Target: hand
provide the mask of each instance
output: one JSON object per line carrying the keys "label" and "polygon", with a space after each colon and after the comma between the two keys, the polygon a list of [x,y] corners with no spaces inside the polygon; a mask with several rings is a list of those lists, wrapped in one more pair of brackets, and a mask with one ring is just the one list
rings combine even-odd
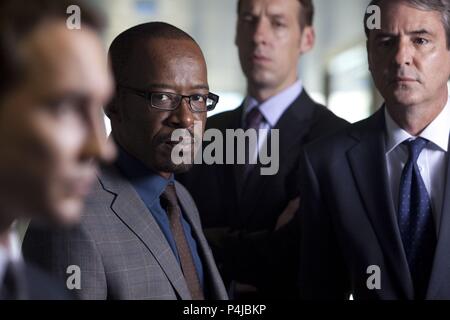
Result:
{"label": "hand", "polygon": [[292,220],[296,212],[299,208],[300,202],[300,197],[297,197],[289,202],[287,206],[281,215],[278,217],[277,222],[275,227],[275,231],[279,230],[282,227]]}

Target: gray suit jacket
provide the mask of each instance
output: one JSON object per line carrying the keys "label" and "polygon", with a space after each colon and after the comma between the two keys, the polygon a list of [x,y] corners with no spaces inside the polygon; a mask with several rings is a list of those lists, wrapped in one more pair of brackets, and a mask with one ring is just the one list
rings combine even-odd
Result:
{"label": "gray suit jacket", "polygon": [[[31,260],[66,282],[72,273],[66,274],[68,266],[75,265],[80,267],[81,281],[81,289],[74,290],[81,299],[191,299],[181,268],[166,239],[153,216],[132,186],[114,166],[102,168],[102,173],[87,200],[85,211],[80,225],[69,230],[46,230],[36,225],[31,225],[25,237],[23,248],[25,258]],[[202,231],[201,224],[196,206],[186,189],[181,184],[175,183],[176,191],[186,219],[190,223],[203,265],[205,278],[205,293],[207,299],[227,299],[227,294],[210,249]]]}

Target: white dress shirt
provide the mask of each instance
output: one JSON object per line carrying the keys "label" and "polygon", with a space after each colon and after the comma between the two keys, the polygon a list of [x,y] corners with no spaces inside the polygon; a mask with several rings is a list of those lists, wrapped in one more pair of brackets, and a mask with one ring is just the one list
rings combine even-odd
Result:
{"label": "white dress shirt", "polygon": [[[420,154],[417,163],[419,169],[423,180],[431,200],[432,210],[437,232],[438,234],[440,224],[443,201],[445,182],[447,155],[450,130],[450,98],[446,105],[439,115],[427,126],[419,136],[430,141]],[[399,126],[392,118],[385,107],[386,137],[386,158],[389,182],[396,210],[398,210],[398,200],[399,188],[402,171],[408,159],[408,147],[402,144],[404,141],[417,138],[411,135]]]}
{"label": "white dress shirt", "polygon": [[8,243],[6,246],[0,243],[0,289],[3,283],[4,274],[7,266],[9,262],[18,263],[22,263],[22,256],[20,248],[19,239],[15,231],[10,231],[8,235]]}

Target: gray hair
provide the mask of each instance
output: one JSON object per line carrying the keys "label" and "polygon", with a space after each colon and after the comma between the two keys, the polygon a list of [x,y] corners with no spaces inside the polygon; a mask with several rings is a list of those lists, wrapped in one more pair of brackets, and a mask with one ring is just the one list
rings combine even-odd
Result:
{"label": "gray hair", "polygon": [[[388,0],[391,1],[401,1],[410,6],[419,9],[427,11],[436,11],[441,13],[442,21],[446,34],[447,44],[447,48],[450,49],[450,0]],[[365,32],[368,39],[370,31],[366,22],[370,15],[366,12],[364,19],[364,24]],[[375,5],[379,5],[383,0],[372,0],[368,6]]]}

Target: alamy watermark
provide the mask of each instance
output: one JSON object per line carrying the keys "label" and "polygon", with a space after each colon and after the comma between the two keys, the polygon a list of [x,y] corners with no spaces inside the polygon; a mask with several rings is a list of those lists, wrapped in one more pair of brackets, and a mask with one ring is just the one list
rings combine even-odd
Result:
{"label": "alamy watermark", "polygon": [[[209,165],[216,164],[236,164],[240,165],[249,164],[254,165],[260,163],[260,175],[274,175],[278,173],[279,167],[279,129],[250,129],[246,130],[240,129],[226,129],[224,135],[219,129],[209,129],[205,131],[202,139],[202,122],[196,120],[194,123],[193,137],[188,129],[178,129],[174,130],[171,137],[171,141],[176,142],[180,142],[172,148],[171,159],[175,165],[188,164],[205,164]],[[202,149],[202,141],[211,142]]]}
{"label": "alamy watermark", "polygon": [[369,290],[381,290],[381,268],[377,265],[371,265],[367,268],[366,272],[369,276],[366,282],[366,285]]}
{"label": "alamy watermark", "polygon": [[377,5],[371,5],[367,7],[366,12],[369,16],[367,18],[365,22],[368,30],[381,29],[381,10],[379,6]]}
{"label": "alamy watermark", "polygon": [[71,265],[67,267],[66,272],[68,275],[66,282],[66,285],[67,289],[72,290],[77,289],[75,290],[80,290],[81,288],[81,270],[79,266],[75,265]]}
{"label": "alamy watermark", "polygon": [[66,12],[69,16],[66,20],[66,25],[69,30],[80,30],[81,28],[81,10],[79,6],[77,5],[71,5],[67,7]]}

